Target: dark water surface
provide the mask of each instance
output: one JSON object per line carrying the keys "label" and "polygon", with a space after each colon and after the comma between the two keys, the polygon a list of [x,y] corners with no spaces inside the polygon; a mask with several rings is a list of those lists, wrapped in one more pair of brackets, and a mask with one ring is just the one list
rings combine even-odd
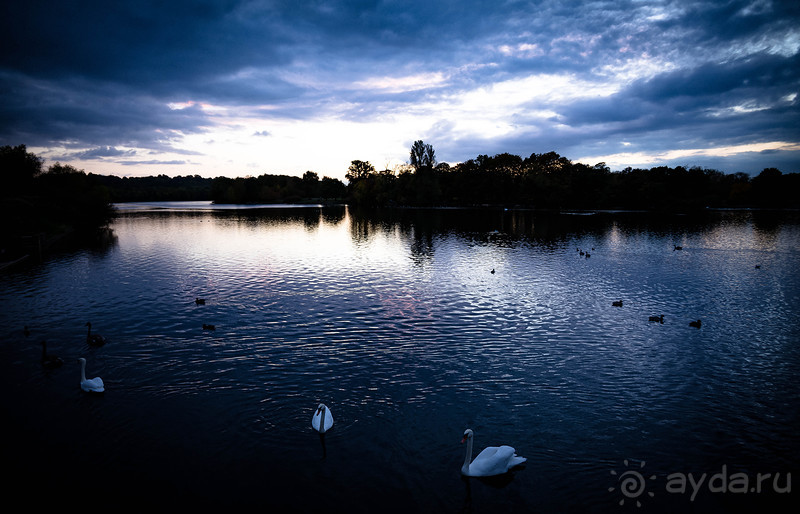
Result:
{"label": "dark water surface", "polygon": [[[797,213],[713,212],[698,217],[613,213],[547,215],[515,211],[411,210],[362,216],[343,207],[236,209],[194,204],[122,206],[107,244],[86,250],[65,251],[43,262],[0,273],[0,352],[4,467],[14,471],[3,487],[7,505],[19,498],[40,506],[80,505],[91,510],[132,506],[157,510],[210,507],[312,512],[724,512],[743,506],[766,511],[796,507],[800,478],[800,218]],[[466,427],[475,430],[476,453],[485,446],[509,444],[529,461],[512,474],[494,481],[460,478],[465,448],[459,443]],[[309,426],[317,403],[329,405],[336,423],[323,440]],[[87,376],[102,376],[107,392],[93,397],[79,388],[79,356],[87,359]],[[43,370],[39,362],[42,340],[66,363],[56,370]],[[87,320],[109,343],[96,349],[85,344]],[[647,321],[652,315],[664,315],[664,324]],[[688,325],[701,318],[700,330]]]}

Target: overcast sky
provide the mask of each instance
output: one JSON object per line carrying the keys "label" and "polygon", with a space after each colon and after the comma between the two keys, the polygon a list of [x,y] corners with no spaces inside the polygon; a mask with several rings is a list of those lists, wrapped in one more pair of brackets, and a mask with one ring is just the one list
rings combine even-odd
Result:
{"label": "overcast sky", "polygon": [[573,161],[607,164],[611,168],[685,165],[756,174],[766,167],[800,173],[800,4],[795,0],[600,1],[408,0],[372,1],[105,0],[76,2],[28,0],[2,3],[0,16],[0,145],[24,145],[51,164],[57,161],[95,173],[129,176],[158,175],[246,176],[267,173],[300,175],[307,170],[342,179],[352,159],[370,161],[378,170],[408,161],[411,143],[419,138],[433,145],[438,160],[451,163],[506,152],[521,156],[555,151]]}

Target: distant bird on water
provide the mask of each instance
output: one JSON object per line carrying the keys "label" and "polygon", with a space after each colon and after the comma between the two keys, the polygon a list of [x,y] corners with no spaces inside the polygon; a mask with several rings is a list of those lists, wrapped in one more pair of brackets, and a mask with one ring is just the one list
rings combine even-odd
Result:
{"label": "distant bird on water", "polygon": [[202,324],[203,330],[215,330],[215,325],[211,324]]}
{"label": "distant bird on water", "polygon": [[42,349],[41,364],[46,368],[51,369],[59,367],[63,364],[63,360],[59,357],[47,354],[46,341],[41,341]]}
{"label": "distant bird on water", "polygon": [[677,250],[681,250],[683,249],[682,246],[679,246],[675,245],[674,247],[674,251]]}
{"label": "distant bird on water", "polygon": [[650,316],[649,319],[650,322],[658,322],[663,324],[664,322],[664,316],[662,315],[658,316]]}
{"label": "distant bird on water", "polygon": [[495,274],[495,269],[492,269],[490,273],[493,274]]}
{"label": "distant bird on water", "polygon": [[91,322],[87,322],[86,325],[88,329],[86,340],[87,344],[94,346],[101,346],[106,343],[106,339],[101,335],[96,333],[92,335],[91,328]]}
{"label": "distant bird on water", "polygon": [[80,385],[82,390],[88,392],[94,392],[99,393],[104,392],[104,385],[103,381],[100,377],[96,377],[91,379],[86,379],[85,370],[86,361],[85,358],[80,358],[78,359],[81,364],[81,378]]}
{"label": "distant bird on water", "polygon": [[622,307],[623,305],[623,301],[621,300],[617,301],[613,301],[612,303],[612,306],[618,307]]}
{"label": "distant bird on water", "polygon": [[689,322],[689,326],[697,328],[701,328],[701,321],[699,318],[698,320]]}
{"label": "distant bird on water", "polygon": [[198,305],[205,305],[205,299],[197,298],[196,297],[195,302]]}

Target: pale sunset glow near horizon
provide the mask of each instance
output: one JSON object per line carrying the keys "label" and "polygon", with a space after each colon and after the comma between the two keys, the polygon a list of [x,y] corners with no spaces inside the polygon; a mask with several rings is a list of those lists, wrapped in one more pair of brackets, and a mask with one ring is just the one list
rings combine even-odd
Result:
{"label": "pale sunset glow near horizon", "polygon": [[795,2],[771,0],[698,1],[619,0],[601,3],[563,2],[558,0],[493,2],[185,0],[165,3],[119,2],[60,2],[8,3],[2,7],[0,74],[0,145],[25,145],[48,165],[59,162],[93,173],[123,176],[188,175],[236,177],[265,174],[301,175],[306,171],[343,180],[351,160],[369,161],[380,171],[408,162],[410,146],[417,139],[433,145],[438,162],[458,163],[485,154],[511,153],[522,157],[554,151],[573,161],[611,167],[697,166],[754,175],[771,166],[787,173],[800,172],[800,8]]}

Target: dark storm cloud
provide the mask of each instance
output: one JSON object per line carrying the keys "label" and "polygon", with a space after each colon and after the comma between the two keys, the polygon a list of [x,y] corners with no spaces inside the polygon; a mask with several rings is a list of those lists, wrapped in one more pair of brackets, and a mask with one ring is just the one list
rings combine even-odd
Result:
{"label": "dark storm cloud", "polygon": [[[515,126],[513,135],[464,134],[458,118],[418,126],[419,133],[402,137],[433,139],[440,158],[454,161],[492,153],[509,152],[523,155],[555,149],[571,158],[582,154],[658,150],[690,145],[698,147],[772,141],[798,142],[800,9],[795,2],[762,0],[645,2],[629,0],[599,2],[561,1],[263,1],[218,0],[31,2],[4,2],[0,16],[0,143],[73,148],[75,157],[150,162],[129,157],[130,150],[179,153],[182,137],[214,130],[217,121],[203,105],[248,109],[249,117],[265,120],[314,120],[326,115],[358,123],[425,105],[453,104],[460,95],[532,75],[567,75],[587,85],[619,84],[614,93],[548,101],[536,99],[495,115]],[[378,79],[437,75],[442,77],[414,87],[386,87]],[[641,66],[663,67],[644,74],[636,67]],[[556,113],[545,120],[535,113],[545,110]],[[800,158],[791,165],[800,171]]]}

